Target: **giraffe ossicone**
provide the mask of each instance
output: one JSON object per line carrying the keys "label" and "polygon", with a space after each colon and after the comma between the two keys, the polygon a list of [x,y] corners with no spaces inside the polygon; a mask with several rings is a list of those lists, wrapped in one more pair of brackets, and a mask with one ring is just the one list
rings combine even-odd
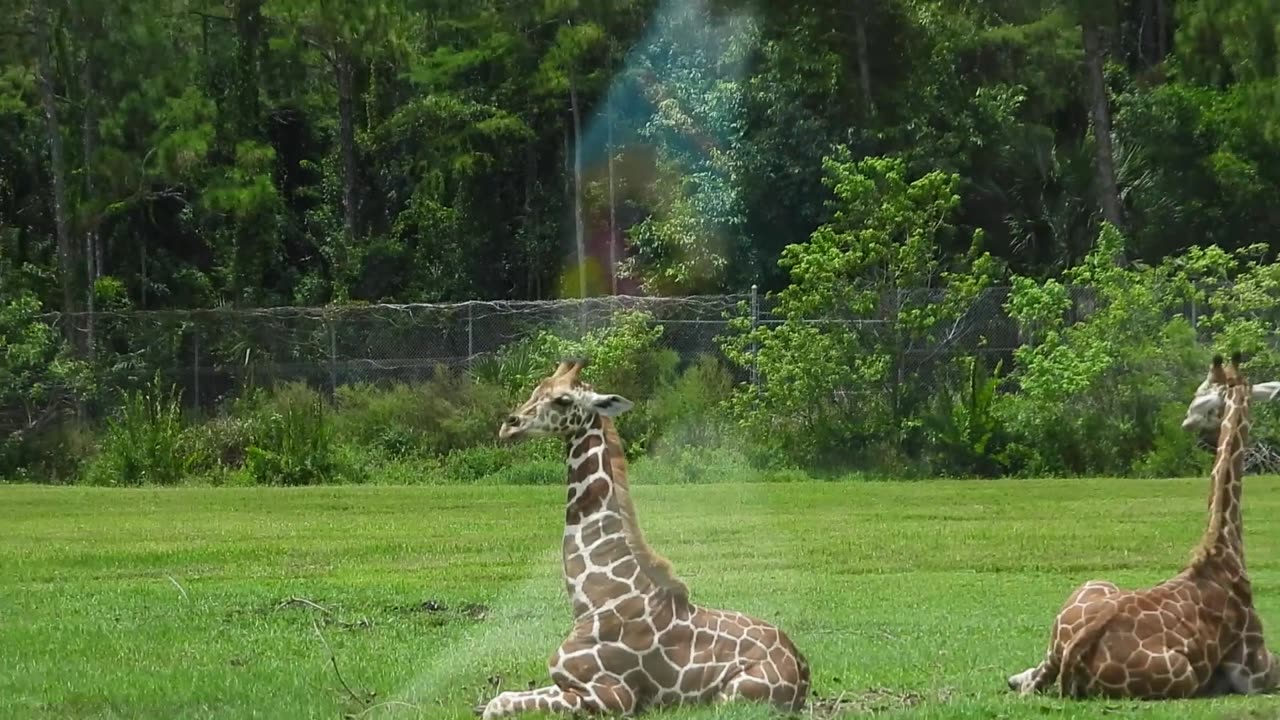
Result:
{"label": "giraffe ossicone", "polygon": [[795,711],[803,708],[811,684],[806,660],[780,628],[740,613],[702,608],[690,602],[688,590],[667,561],[649,547],[639,527],[626,476],[626,460],[611,418],[629,409],[633,403],[618,395],[598,393],[577,378],[586,360],[563,360],[551,375],[538,384],[527,401],[509,415],[499,430],[499,438],[509,441],[550,436],[565,438],[567,448],[568,492],[562,549],[564,581],[573,606],[574,624],[569,635],[548,661],[552,685],[533,690],[501,692],[481,710],[484,720],[528,712],[632,714],[651,707],[745,699],[770,703],[781,710]]}
{"label": "giraffe ossicone", "polygon": [[1150,699],[1178,698],[1227,693],[1252,694],[1272,691],[1280,687],[1280,659],[1265,648],[1261,621],[1253,606],[1252,588],[1245,568],[1241,519],[1242,475],[1250,425],[1250,401],[1261,397],[1269,401],[1275,392],[1251,386],[1240,370],[1241,356],[1237,352],[1225,368],[1222,356],[1216,356],[1191,410],[1211,405],[1202,399],[1211,395],[1221,399],[1221,419],[1217,428],[1205,428],[1206,415],[1189,413],[1185,428],[1213,432],[1217,452],[1211,478],[1208,525],[1190,563],[1176,576],[1152,588],[1124,592],[1108,581],[1087,581],[1073,592],[1056,616],[1046,658],[1038,665],[1008,678],[1009,688],[1027,695],[1056,685],[1063,696],[1093,695]]}

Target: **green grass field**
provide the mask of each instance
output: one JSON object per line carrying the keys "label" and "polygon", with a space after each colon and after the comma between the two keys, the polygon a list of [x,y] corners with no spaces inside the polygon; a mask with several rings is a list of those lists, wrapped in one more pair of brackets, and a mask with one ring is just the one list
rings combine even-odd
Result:
{"label": "green grass field", "polygon": [[[336,718],[345,713],[367,717],[466,718],[498,681],[507,689],[546,683],[545,662],[570,622],[558,567],[562,490],[498,487],[111,490],[0,486],[0,718]],[[1041,658],[1053,614],[1075,584],[1099,576],[1129,586],[1150,584],[1178,571],[1203,528],[1207,481],[1070,480],[671,486],[637,487],[635,495],[650,541],[675,562],[701,604],[745,611],[776,622],[788,631],[813,664],[815,691],[825,698],[841,697],[848,717],[872,713],[916,717],[1272,717],[1280,714],[1280,697],[1164,703],[1068,702],[1053,698],[1019,699],[1004,691],[1004,678]],[[1260,610],[1280,647],[1280,478],[1250,478],[1245,492],[1248,554]],[[658,718],[770,718],[761,708],[733,707],[653,713]],[[330,662],[330,648],[349,691]]]}

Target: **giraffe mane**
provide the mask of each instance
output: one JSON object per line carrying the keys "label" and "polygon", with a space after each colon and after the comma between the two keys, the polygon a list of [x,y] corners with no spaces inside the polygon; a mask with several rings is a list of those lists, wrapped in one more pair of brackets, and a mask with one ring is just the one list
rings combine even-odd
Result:
{"label": "giraffe mane", "polygon": [[1227,386],[1224,397],[1230,399],[1231,405],[1224,415],[1220,429],[1217,452],[1212,473],[1209,523],[1200,542],[1195,548],[1190,567],[1200,567],[1220,555],[1219,548],[1225,520],[1224,493],[1230,474],[1235,472],[1233,458],[1224,460],[1223,455],[1234,456],[1233,449],[1244,415],[1247,411],[1250,394],[1250,387],[1238,375],[1232,379],[1240,382]]}
{"label": "giraffe mane", "polygon": [[639,525],[631,495],[627,473],[627,465],[620,438],[610,417],[601,415],[600,419],[609,453],[615,494],[618,503],[627,545],[635,557],[642,573],[654,584],[681,598],[688,598],[688,589],[684,582],[678,578],[670,561],[656,552],[647,542]]}

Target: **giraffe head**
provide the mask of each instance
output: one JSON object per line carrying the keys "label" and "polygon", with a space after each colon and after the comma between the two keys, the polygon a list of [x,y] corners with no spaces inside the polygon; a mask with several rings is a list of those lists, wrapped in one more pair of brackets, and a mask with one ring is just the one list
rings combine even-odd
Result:
{"label": "giraffe head", "polygon": [[631,408],[632,402],[616,394],[600,394],[578,379],[578,374],[587,364],[586,359],[570,359],[561,361],[553,373],[534,388],[528,400],[518,407],[505,419],[498,433],[500,440],[511,440],[554,436],[569,437],[590,426],[597,415],[613,417]]}
{"label": "giraffe head", "polygon": [[1243,361],[1241,352],[1234,352],[1228,364],[1224,364],[1223,355],[1215,355],[1205,379],[1197,389],[1182,424],[1182,429],[1202,434],[1209,445],[1215,448],[1226,402],[1227,390],[1232,387],[1245,386],[1252,402],[1266,402],[1280,396],[1280,381],[1251,385],[1240,368]]}

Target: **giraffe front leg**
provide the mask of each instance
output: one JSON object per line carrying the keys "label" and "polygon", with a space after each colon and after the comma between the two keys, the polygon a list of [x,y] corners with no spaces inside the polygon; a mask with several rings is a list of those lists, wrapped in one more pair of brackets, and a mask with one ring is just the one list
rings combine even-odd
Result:
{"label": "giraffe front leg", "polygon": [[1057,680],[1059,672],[1059,659],[1051,647],[1044,660],[1038,665],[1011,676],[1007,680],[1009,688],[1023,696],[1033,694],[1053,685]]}
{"label": "giraffe front leg", "polygon": [[482,710],[482,720],[489,720],[533,711],[564,713],[575,713],[584,710],[587,706],[582,695],[576,689],[564,690],[555,685],[528,691],[512,691],[504,692],[493,698]]}
{"label": "giraffe front leg", "polygon": [[580,688],[563,689],[555,685],[524,692],[516,691],[504,692],[490,701],[483,711],[481,720],[485,720],[534,711],[567,714],[585,712],[630,715],[636,710],[636,695],[626,686],[619,682],[590,683]]}
{"label": "giraffe front leg", "polygon": [[1219,679],[1215,690],[1223,690],[1240,694],[1259,694],[1272,692],[1280,688],[1280,658],[1266,649],[1263,638],[1261,622],[1254,610],[1250,609],[1242,639],[1226,656],[1215,674]]}
{"label": "giraffe front leg", "polygon": [[1061,669],[1062,660],[1060,653],[1071,632],[1071,623],[1064,623],[1064,616],[1074,608],[1082,608],[1094,600],[1111,596],[1120,592],[1117,586],[1106,580],[1090,580],[1075,589],[1063,604],[1055,618],[1049,646],[1044,660],[1040,664],[1007,678],[1007,683],[1010,689],[1024,696],[1040,692],[1057,682]]}

